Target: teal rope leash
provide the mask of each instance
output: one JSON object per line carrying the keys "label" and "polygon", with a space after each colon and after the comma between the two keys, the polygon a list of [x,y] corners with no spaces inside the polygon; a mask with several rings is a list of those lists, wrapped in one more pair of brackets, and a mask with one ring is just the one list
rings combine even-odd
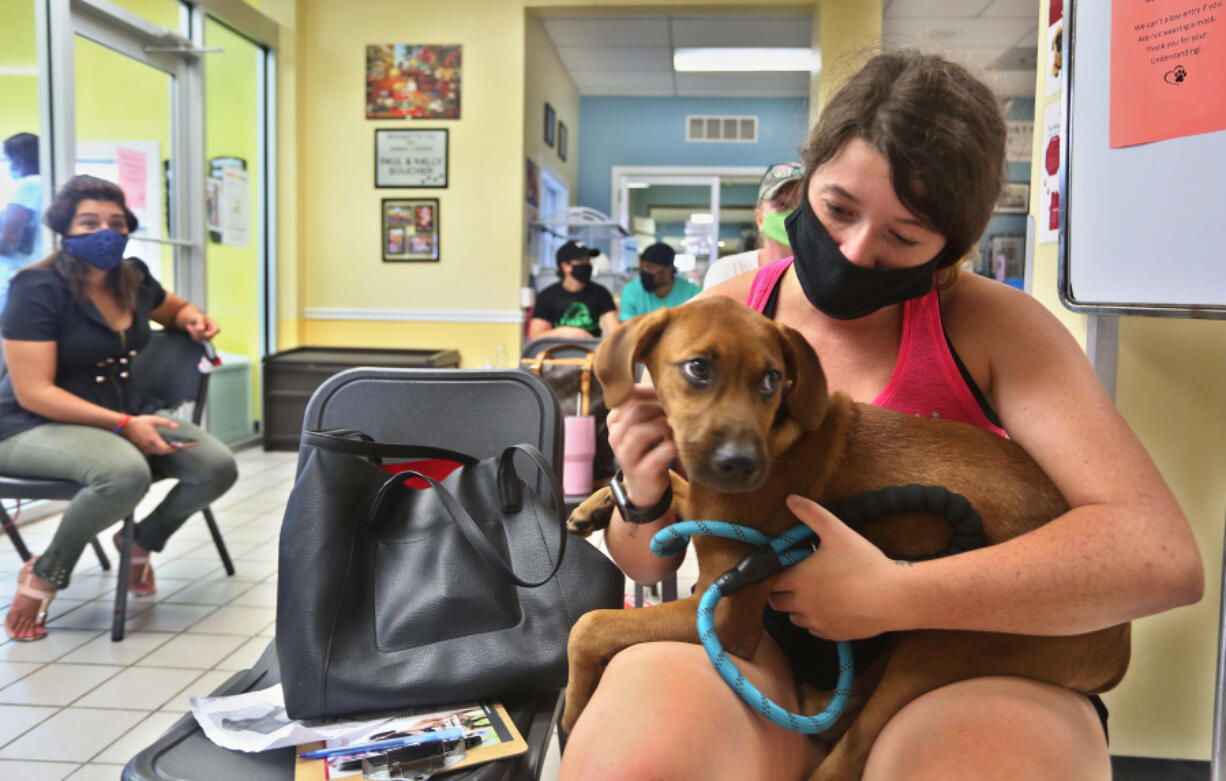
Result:
{"label": "teal rope leash", "polygon": [[794,545],[816,535],[806,525],[800,524],[774,538],[748,527],[716,521],[682,521],[660,530],[651,540],[651,549],[657,556],[671,556],[683,551],[692,534],[707,534],[760,546],[735,567],[717,578],[703,595],[698,606],[697,622],[700,641],[723,680],[752,708],[776,724],[792,731],[813,735],[830,728],[842,714],[851,690],[854,668],[850,643],[838,642],[839,674],[833,698],[826,710],[812,716],[803,716],[786,710],[768,698],[746,679],[731,661],[719,641],[714,625],[714,613],[720,599],[802,560],[812,553],[812,549],[788,550]]}
{"label": "teal rope leash", "polygon": [[[816,548],[794,549],[794,545],[816,535],[805,524],[800,524],[773,538],[753,528],[719,521],[682,521],[660,530],[651,541],[651,552],[663,558],[683,552],[693,534],[717,536],[759,546],[735,567],[722,574],[702,596],[698,607],[697,624],[701,643],[721,676],[746,703],[774,723],[795,732],[814,735],[830,728],[842,714],[852,687],[854,667],[850,642],[837,642],[839,672],[833,697],[827,708],[815,716],[804,716],[784,710],[749,683],[730,660],[719,642],[714,626],[714,613],[719,600],[805,559]],[[953,540],[942,556],[977,548],[985,544],[981,518],[965,498],[942,487],[912,484],[905,486],[895,486],[850,497],[827,508],[854,530],[863,523],[892,514],[906,512],[929,512],[944,517],[951,525]]]}

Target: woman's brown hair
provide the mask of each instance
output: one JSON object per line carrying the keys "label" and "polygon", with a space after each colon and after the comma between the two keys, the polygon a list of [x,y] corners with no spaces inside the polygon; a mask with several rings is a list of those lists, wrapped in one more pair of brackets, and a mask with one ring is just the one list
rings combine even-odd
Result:
{"label": "woman's brown hair", "polygon": [[[44,213],[43,222],[62,237],[66,236],[80,203],[86,199],[114,203],[123,209],[129,235],[140,225],[135,215],[126,205],[125,195],[120,187],[110,181],[87,175],[78,175],[69,180],[58,192]],[[66,280],[75,300],[85,300],[89,297],[84,284],[91,265],[58,248],[30,267],[49,269]],[[136,306],[138,290],[142,280],[140,272],[130,264],[122,263],[107,273],[106,282],[120,303],[133,310]]]}
{"label": "woman's brown hair", "polygon": [[991,90],[964,67],[939,57],[910,49],[883,52],[867,62],[825,105],[802,153],[805,166],[804,193],[815,169],[837,155],[849,140],[860,139],[872,145],[889,163],[894,191],[904,206],[946,237],[950,251],[941,268],[949,267],[968,254],[985,230],[1005,177],[1005,149],[1006,129],[1001,109]]}

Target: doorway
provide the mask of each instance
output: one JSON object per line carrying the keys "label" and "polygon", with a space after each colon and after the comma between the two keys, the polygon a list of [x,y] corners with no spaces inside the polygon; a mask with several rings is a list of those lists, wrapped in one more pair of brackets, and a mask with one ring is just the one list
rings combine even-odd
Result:
{"label": "doorway", "polygon": [[130,254],[143,259],[165,288],[204,308],[223,328],[213,342],[223,359],[212,380],[207,426],[231,446],[257,438],[261,416],[259,364],[275,343],[275,298],[270,294],[272,221],[275,201],[272,185],[272,81],[276,25],[242,3],[153,0],[96,3],[85,0],[38,0],[41,113],[49,154],[44,154],[45,198],[76,174],[87,173],[118,183],[141,224],[129,244]]}
{"label": "doorway", "polygon": [[761,176],[760,167],[685,167],[613,166],[611,173],[611,196],[615,220],[628,228],[635,237],[640,249],[658,241],[669,243],[678,253],[676,260],[678,272],[700,285],[708,265],[721,255],[722,227],[734,215],[724,208],[722,202],[724,188],[731,184],[757,182]]}

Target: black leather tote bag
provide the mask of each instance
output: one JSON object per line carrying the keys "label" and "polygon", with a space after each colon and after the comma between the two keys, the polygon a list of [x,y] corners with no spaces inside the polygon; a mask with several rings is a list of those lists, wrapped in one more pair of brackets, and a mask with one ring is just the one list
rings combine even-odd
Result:
{"label": "black leather tote bag", "polygon": [[[567,539],[558,480],[540,452],[529,444],[509,447],[498,457],[481,460],[443,449],[378,443],[355,431],[305,432],[301,447],[311,448],[287,503],[280,539],[276,644],[288,716],[299,720],[506,697],[519,693],[561,689],[567,680],[566,646],[570,627],[588,610],[622,606],[625,578],[612,562],[583,538]],[[380,459],[442,458],[463,464],[440,482],[411,469],[392,475],[379,466]],[[515,472],[515,453],[527,454],[546,477],[552,495],[548,504]],[[409,477],[424,481],[420,490],[404,484]]]}

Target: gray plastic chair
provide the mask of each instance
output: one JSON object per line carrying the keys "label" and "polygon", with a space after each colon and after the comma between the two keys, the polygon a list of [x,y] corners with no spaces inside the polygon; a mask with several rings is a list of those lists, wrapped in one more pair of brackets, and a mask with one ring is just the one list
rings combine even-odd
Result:
{"label": "gray plastic chair", "polygon": [[[499,454],[505,445],[524,442],[537,446],[559,473],[562,460],[562,431],[559,404],[547,385],[534,375],[516,370],[469,370],[354,368],[326,380],[308,400],[303,430],[358,429],[378,440],[445,447],[483,458]],[[189,713],[127,764],[122,777],[127,781],[242,779],[246,781],[288,781],[294,777],[293,748],[252,754],[230,751],[210,743]],[[529,781],[540,777],[545,752],[561,712],[561,691],[543,691],[503,702],[529,746],[528,752],[505,760],[483,764],[466,773],[446,776],[452,781]],[[234,676],[211,695],[234,694],[266,688],[280,681],[274,642],[252,669]],[[526,476],[536,471],[528,461],[519,472]],[[299,471],[305,458],[300,450]]]}

